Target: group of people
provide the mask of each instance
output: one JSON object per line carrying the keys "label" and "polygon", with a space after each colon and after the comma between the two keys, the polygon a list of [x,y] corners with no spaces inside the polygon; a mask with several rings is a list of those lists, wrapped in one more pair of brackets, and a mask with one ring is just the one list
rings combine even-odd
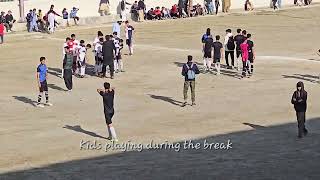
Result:
{"label": "group of people", "polygon": [[27,23],[27,28],[28,32],[43,32],[54,33],[56,29],[60,24],[57,22],[56,17],[57,16],[61,17],[63,20],[63,26],[69,26],[69,19],[73,19],[75,24],[78,25],[79,18],[76,13],[80,10],[74,6],[69,14],[66,8],[63,9],[62,14],[62,15],[58,14],[54,9],[54,5],[51,5],[50,9],[47,13],[43,14],[42,10],[40,8],[38,11],[34,8],[33,10],[30,10],[26,17]]}
{"label": "group of people", "polygon": [[[211,71],[213,68],[212,64],[213,64],[217,75],[220,75],[220,66],[221,60],[225,59],[227,69],[235,69],[235,67],[240,74],[242,68],[241,78],[248,77],[252,76],[253,72],[253,65],[255,57],[254,44],[251,38],[253,36],[250,34],[248,34],[246,30],[237,29],[237,34],[233,35],[231,29],[227,29],[225,37],[223,42],[221,42],[221,38],[218,34],[214,37],[211,33],[211,29],[208,27],[206,33],[202,36],[201,40],[203,44],[203,66],[204,71]],[[229,61],[229,56],[231,59],[231,64]]]}
{"label": "group of people", "polygon": [[3,44],[4,42],[4,36],[5,32],[9,33],[12,32],[13,25],[16,21],[13,16],[11,11],[9,10],[7,14],[4,14],[6,13],[2,11],[0,15],[0,44]]}

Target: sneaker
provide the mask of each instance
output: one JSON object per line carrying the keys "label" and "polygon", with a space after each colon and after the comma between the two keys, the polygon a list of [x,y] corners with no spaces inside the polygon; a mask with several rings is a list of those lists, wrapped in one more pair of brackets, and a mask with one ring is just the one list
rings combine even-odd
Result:
{"label": "sneaker", "polygon": [[44,104],[47,106],[52,106],[54,105],[48,102]]}
{"label": "sneaker", "polygon": [[68,91],[68,92],[72,92],[72,89],[71,89],[69,90]]}
{"label": "sneaker", "polygon": [[181,107],[185,107],[187,104],[187,102],[184,102],[181,106]]}
{"label": "sneaker", "polygon": [[43,108],[45,106],[43,104],[37,103],[36,106],[37,107]]}
{"label": "sneaker", "polygon": [[196,104],[194,101],[191,106],[195,106]]}

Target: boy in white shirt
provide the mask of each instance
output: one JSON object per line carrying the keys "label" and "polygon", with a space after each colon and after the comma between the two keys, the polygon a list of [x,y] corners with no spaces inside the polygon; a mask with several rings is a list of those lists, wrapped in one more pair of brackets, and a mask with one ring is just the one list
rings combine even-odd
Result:
{"label": "boy in white shirt", "polygon": [[95,56],[95,66],[94,71],[96,76],[98,76],[100,72],[101,74],[102,68],[103,57],[102,50],[102,45],[104,41],[104,40],[105,39],[101,38],[100,37],[99,42],[96,42],[94,47],[95,49],[94,48]]}
{"label": "boy in white shirt", "polygon": [[85,47],[84,40],[81,40],[80,42],[80,46],[78,48],[78,54],[77,65],[78,63],[77,74],[78,74],[80,78],[84,78],[85,74],[86,65],[86,61],[87,57],[86,58],[87,49],[90,49],[91,47],[90,43],[89,45],[88,43]]}

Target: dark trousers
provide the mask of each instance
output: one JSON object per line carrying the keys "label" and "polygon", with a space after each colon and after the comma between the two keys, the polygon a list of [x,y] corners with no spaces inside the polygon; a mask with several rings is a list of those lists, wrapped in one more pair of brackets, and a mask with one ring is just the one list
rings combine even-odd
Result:
{"label": "dark trousers", "polygon": [[218,12],[218,9],[220,5],[219,3],[215,3],[216,10],[215,8],[216,12],[215,12],[217,16]]}
{"label": "dark trousers", "polygon": [[70,69],[64,69],[63,74],[64,81],[66,86],[68,90],[72,90],[73,86],[72,77],[72,70]]}
{"label": "dark trousers", "polygon": [[298,0],[294,0],[294,5],[296,5]]}
{"label": "dark trousers", "polygon": [[250,74],[249,69],[247,62],[248,61],[242,61],[243,63],[243,68],[242,75],[245,76],[246,76],[247,73]]}
{"label": "dark trousers", "polygon": [[2,35],[0,35],[0,43],[1,45],[4,41],[4,36]]}
{"label": "dark trousers", "polygon": [[298,135],[301,136],[308,131],[307,130],[305,127],[305,112],[296,112],[297,119],[298,125]]}
{"label": "dark trousers", "polygon": [[104,78],[106,75],[106,67],[109,66],[110,72],[110,76],[113,77],[114,75],[114,62],[111,62],[107,64],[103,64],[102,69],[102,73]]}
{"label": "dark trousers", "polygon": [[225,58],[227,66],[230,66],[229,61],[229,54],[231,58],[231,63],[233,67],[234,65],[234,51],[225,51]]}
{"label": "dark trousers", "polygon": [[77,56],[74,56],[73,59],[73,66],[72,67],[73,73],[75,73],[77,68]]}

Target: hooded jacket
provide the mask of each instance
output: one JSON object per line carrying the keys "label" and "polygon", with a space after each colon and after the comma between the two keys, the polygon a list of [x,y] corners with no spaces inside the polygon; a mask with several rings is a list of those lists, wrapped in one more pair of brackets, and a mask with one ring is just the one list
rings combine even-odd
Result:
{"label": "hooded jacket", "polygon": [[[304,89],[304,85],[301,81],[297,83],[297,90],[293,93],[292,97],[291,102],[294,106],[296,112],[306,112],[307,108],[307,93]],[[298,87],[301,87],[301,89],[299,92]]]}

